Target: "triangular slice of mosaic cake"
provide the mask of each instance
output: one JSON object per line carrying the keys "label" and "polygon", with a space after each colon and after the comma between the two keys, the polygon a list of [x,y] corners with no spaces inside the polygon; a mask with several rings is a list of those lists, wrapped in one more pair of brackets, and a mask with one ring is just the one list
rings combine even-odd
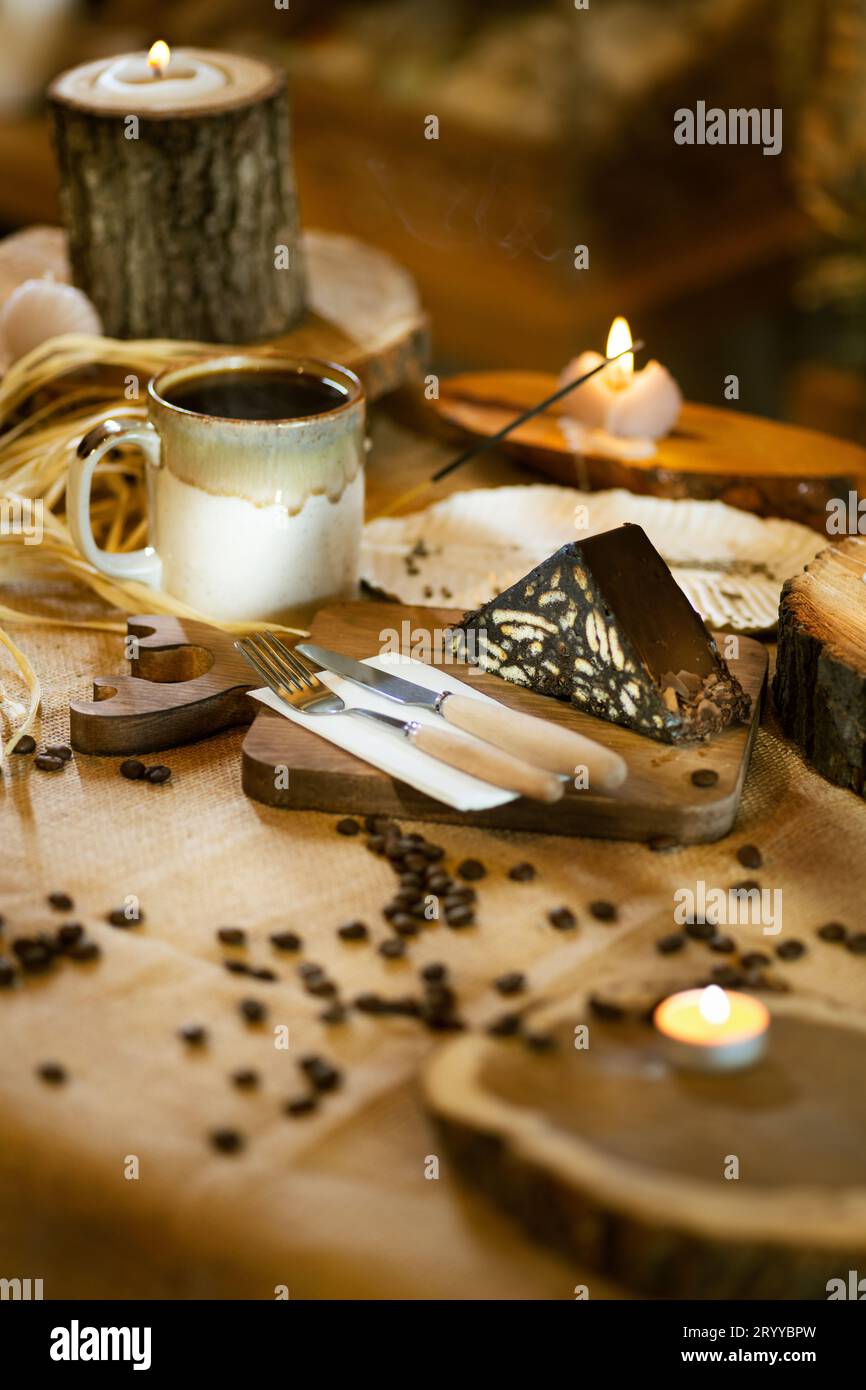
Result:
{"label": "triangular slice of mosaic cake", "polygon": [[465,616],[459,630],[465,635],[467,659],[507,680],[557,698],[571,701],[577,708],[667,742],[701,739],[749,716],[750,701],[720,655],[716,643],[641,527],[628,524],[565,546],[482,608]]}

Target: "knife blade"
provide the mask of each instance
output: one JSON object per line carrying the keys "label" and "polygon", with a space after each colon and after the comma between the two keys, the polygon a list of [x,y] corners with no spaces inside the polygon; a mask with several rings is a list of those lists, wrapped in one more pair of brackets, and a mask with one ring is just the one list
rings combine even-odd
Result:
{"label": "knife blade", "polygon": [[[314,643],[298,644],[297,650],[318,666],[374,691],[387,699],[435,711],[452,725],[541,768],[577,779],[578,771],[582,774],[579,785],[591,791],[611,791],[625,781],[627,766],[619,755],[590,739],[553,721],[516,711],[496,702],[453,693],[446,690],[434,691]],[[568,707],[557,706],[557,716],[562,717]]]}

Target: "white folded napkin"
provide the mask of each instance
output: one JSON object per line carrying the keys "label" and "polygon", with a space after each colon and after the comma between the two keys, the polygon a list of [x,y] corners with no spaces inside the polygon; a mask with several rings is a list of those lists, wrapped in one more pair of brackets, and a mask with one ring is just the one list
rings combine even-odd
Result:
{"label": "white folded napkin", "polygon": [[[268,687],[250,692],[253,697],[280,714],[422,792],[461,811],[489,809],[517,799],[515,794],[501,789],[439,761],[413,746],[400,731],[343,714],[313,715],[298,712],[281,701]],[[475,688],[417,660],[392,652],[368,658],[364,663],[384,672],[390,671],[434,692],[445,690],[492,703],[497,703]],[[420,707],[399,704],[323,669],[318,677],[350,706],[357,706],[419,723],[446,726],[440,715]],[[468,739],[472,737],[454,730],[455,736]]]}

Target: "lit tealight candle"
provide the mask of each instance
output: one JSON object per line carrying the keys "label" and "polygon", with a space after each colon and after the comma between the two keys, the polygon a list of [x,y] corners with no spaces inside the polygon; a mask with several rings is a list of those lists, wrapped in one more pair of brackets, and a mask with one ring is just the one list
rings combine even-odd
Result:
{"label": "lit tealight candle", "polygon": [[[654,442],[670,431],[678,419],[682,404],[682,395],[670,372],[653,359],[641,371],[635,371],[633,353],[627,353],[563,399],[560,408],[562,424],[571,445],[578,451],[595,449],[601,452],[635,458],[651,456],[654,451]],[[586,351],[570,362],[561,374],[560,381],[563,386],[599,366],[605,360],[599,352]],[[613,356],[629,346],[633,338],[628,323],[623,317],[617,317],[612,324],[607,343],[606,356]]]}
{"label": "lit tealight candle", "polygon": [[741,1070],[753,1065],[764,1054],[770,1021],[769,1011],[761,1001],[747,994],[724,990],[715,984],[704,988],[679,992],[663,1000],[654,1011],[653,1021],[664,1042],[665,1053],[673,1063],[687,1069],[708,1072]]}
{"label": "lit tealight candle", "polygon": [[174,54],[163,40],[157,40],[147,54],[137,53],[122,55],[100,70],[93,85],[95,94],[113,103],[116,98],[126,103],[132,112],[187,107],[190,103],[225,86],[227,79],[225,71],[195,54],[181,50]]}

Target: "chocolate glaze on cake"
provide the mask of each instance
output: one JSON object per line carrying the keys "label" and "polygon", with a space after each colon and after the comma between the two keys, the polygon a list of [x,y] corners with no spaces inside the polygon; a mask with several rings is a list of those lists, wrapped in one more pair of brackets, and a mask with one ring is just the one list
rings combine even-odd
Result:
{"label": "chocolate glaze on cake", "polygon": [[577,708],[666,742],[702,739],[749,716],[750,701],[720,655],[716,643],[640,526],[628,524],[565,546],[485,606],[465,616],[459,630],[468,659],[512,682],[575,704]]}

